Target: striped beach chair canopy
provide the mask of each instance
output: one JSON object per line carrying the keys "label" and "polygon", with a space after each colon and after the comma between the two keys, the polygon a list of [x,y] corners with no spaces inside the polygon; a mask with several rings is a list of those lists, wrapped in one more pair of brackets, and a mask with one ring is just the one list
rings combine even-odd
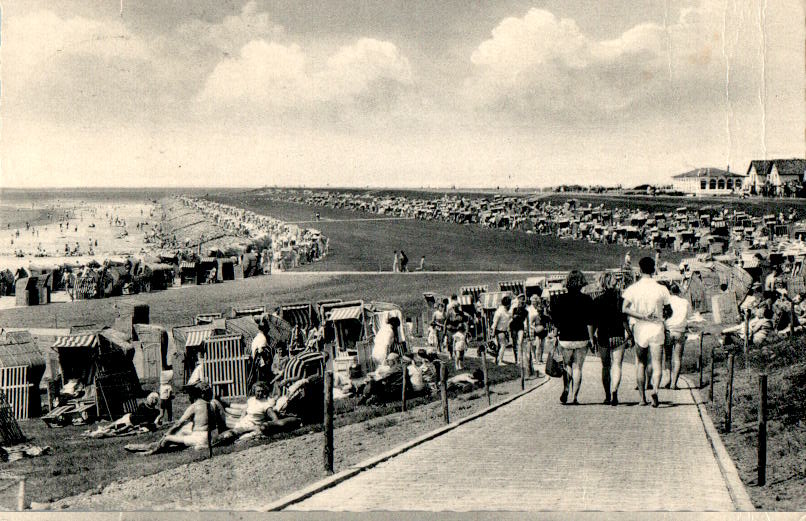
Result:
{"label": "striped beach chair canopy", "polygon": [[353,305],[351,306],[339,307],[331,310],[328,316],[328,320],[333,322],[345,320],[360,320],[363,314],[363,306],[359,305]]}
{"label": "striped beach chair canopy", "polygon": [[245,317],[249,316],[254,317],[263,315],[266,311],[265,306],[252,306],[254,307],[233,308],[231,314],[232,318]]}
{"label": "striped beach chair canopy", "polygon": [[483,309],[489,310],[490,309],[496,309],[501,303],[502,297],[507,296],[513,299],[513,293],[510,291],[499,291],[495,292],[489,292],[480,294],[479,301]]}
{"label": "striped beach chair canopy", "polygon": [[277,314],[293,326],[298,325],[302,330],[306,331],[318,325],[317,315],[314,312],[313,305],[304,301],[303,303],[295,303],[278,306],[277,310]]}
{"label": "striped beach chair canopy", "polygon": [[186,348],[202,346],[206,340],[210,338],[213,335],[214,331],[211,327],[210,329],[192,330],[187,332],[185,344]]}
{"label": "striped beach chair canopy", "polygon": [[197,314],[194,320],[195,325],[200,325],[209,324],[213,323],[214,320],[223,318],[223,313],[206,313],[202,314]]}
{"label": "striped beach chair canopy", "polygon": [[460,294],[462,295],[458,295],[458,301],[461,306],[465,307],[469,306],[473,306],[474,302],[475,302],[475,298],[473,294]]}
{"label": "striped beach chair canopy", "polygon": [[325,368],[325,354],[320,352],[310,351],[306,351],[291,357],[281,373],[281,379],[285,384],[289,384],[303,378],[308,378],[314,376],[323,376]]}
{"label": "striped beach chair canopy", "polygon": [[500,291],[507,291],[511,292],[516,295],[524,294],[524,281],[499,281],[498,283]]}
{"label": "striped beach chair canopy", "polygon": [[181,261],[179,264],[179,268],[182,270],[192,270],[196,268],[197,263],[194,261],[188,261],[184,260],[186,261]]}
{"label": "striped beach chair canopy", "polygon": [[475,286],[462,286],[459,291],[460,298],[463,295],[471,295],[474,300],[478,299],[478,295],[488,291],[488,285],[477,285]]}
{"label": "striped beach chair canopy", "polygon": [[63,336],[58,336],[52,347],[55,350],[79,348],[93,348],[99,345],[98,335],[94,333],[92,334],[83,334]]}

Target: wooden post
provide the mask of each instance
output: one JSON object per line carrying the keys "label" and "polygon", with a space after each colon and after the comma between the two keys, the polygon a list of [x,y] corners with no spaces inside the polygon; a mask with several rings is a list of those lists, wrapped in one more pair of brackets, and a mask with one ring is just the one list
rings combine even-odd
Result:
{"label": "wooden post", "polygon": [[[520,346],[515,346],[513,351],[516,349],[520,352],[518,353],[520,362],[519,366],[520,368],[520,376],[521,390],[525,390],[525,379],[524,354],[521,348],[522,342]],[[517,332],[516,334],[516,344],[517,342]]]}
{"label": "wooden post", "polygon": [[207,440],[208,452],[208,458],[212,458],[213,454],[212,439],[212,418],[208,418]]}
{"label": "wooden post", "polygon": [[323,455],[324,469],[327,474],[333,474],[334,465],[334,444],[333,421],[334,412],[333,395],[333,371],[325,371],[324,388],[324,435],[325,439]]}
{"label": "wooden post", "polygon": [[481,355],[484,384],[485,394],[489,405],[491,405],[491,399],[489,386],[488,373],[487,359],[486,350],[486,341],[484,341],[482,345],[482,351]]}
{"label": "wooden post", "polygon": [[17,499],[17,511],[24,511],[26,507],[25,500],[25,480],[24,478],[20,480],[19,485]]}
{"label": "wooden post", "polygon": [[447,393],[447,368],[444,363],[440,365],[440,389],[442,408],[444,421],[446,424],[450,423],[449,412],[448,400]]}
{"label": "wooden post", "polygon": [[699,378],[698,389],[701,389],[703,385],[703,342],[705,333],[703,330],[700,335],[699,350],[699,359],[698,363],[699,371]]}
{"label": "wooden post", "polygon": [[407,399],[406,395],[408,379],[408,365],[404,364],[403,368],[401,398],[402,405],[401,408],[402,412],[407,412]]}
{"label": "wooden post", "polygon": [[708,400],[713,403],[714,385],[714,376],[715,374],[714,369],[715,347],[712,346],[710,351],[709,370],[710,375],[709,376],[709,387]]}
{"label": "wooden post", "polygon": [[789,299],[790,309],[790,333],[792,338],[794,338],[795,330],[795,319],[796,321],[795,308],[794,301],[791,299]]}
{"label": "wooden post", "polygon": [[744,342],[743,346],[744,350],[744,363],[746,368],[748,353],[750,339],[749,322],[749,311],[744,312]]}
{"label": "wooden post", "polygon": [[732,401],[733,389],[734,367],[735,354],[731,351],[728,360],[728,379],[726,389],[727,387],[727,403],[725,421],[725,432],[731,432],[732,422]]}
{"label": "wooden post", "polygon": [[767,443],[767,374],[759,374],[759,395],[758,430],[758,437],[757,486],[764,486],[766,483]]}

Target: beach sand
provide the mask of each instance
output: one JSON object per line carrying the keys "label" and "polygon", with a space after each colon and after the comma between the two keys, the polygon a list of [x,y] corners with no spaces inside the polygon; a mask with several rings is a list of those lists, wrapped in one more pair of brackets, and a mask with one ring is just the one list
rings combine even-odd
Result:
{"label": "beach sand", "polygon": [[[159,220],[159,206],[145,199],[141,201],[94,201],[88,202],[64,200],[37,201],[35,209],[18,206],[21,212],[15,212],[11,206],[5,206],[0,218],[12,216],[22,212],[37,218],[38,223],[25,230],[25,219],[12,218],[7,221],[0,221],[0,269],[15,270],[19,267],[42,267],[65,264],[80,265],[94,259],[100,262],[109,258],[124,258],[130,255],[140,255],[155,252],[154,245],[145,244],[146,231]],[[77,250],[78,255],[65,255],[65,244],[72,250]],[[110,217],[125,221],[126,225],[110,223]],[[149,223],[139,230],[136,226],[140,222]],[[15,255],[20,249],[23,253],[23,258]],[[46,216],[49,212],[51,216],[49,222]],[[16,229],[12,224],[20,225]]]}

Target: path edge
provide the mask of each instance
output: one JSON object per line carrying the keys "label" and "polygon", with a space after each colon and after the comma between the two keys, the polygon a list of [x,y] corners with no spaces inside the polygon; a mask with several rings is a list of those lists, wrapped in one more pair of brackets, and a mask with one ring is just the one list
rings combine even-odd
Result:
{"label": "path edge", "polygon": [[351,466],[346,469],[289,494],[263,507],[258,511],[281,511],[292,505],[303,501],[322,491],[335,486],[355,476],[360,473],[397,456],[415,447],[451,431],[464,424],[484,416],[539,388],[552,379],[545,375],[542,380],[531,387],[486,408],[454,422],[426,433],[376,456],[367,459]]}
{"label": "path edge", "polygon": [[691,394],[697,407],[701,421],[722,475],[733,503],[737,511],[744,512],[757,511],[740,477],[735,463],[729,454],[704,404],[700,390],[693,386],[688,379],[681,375],[688,385]]}

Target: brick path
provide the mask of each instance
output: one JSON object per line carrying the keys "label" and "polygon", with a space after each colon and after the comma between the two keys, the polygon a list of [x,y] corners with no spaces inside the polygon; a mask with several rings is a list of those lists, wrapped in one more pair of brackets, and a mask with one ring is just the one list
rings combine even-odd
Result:
{"label": "brick path", "polygon": [[625,363],[620,400],[625,403],[616,408],[602,405],[601,366],[598,357],[587,357],[580,397],[581,406],[563,406],[558,402],[562,383],[557,379],[494,412],[470,422],[290,507],[299,510],[398,510],[457,511],[480,510],[629,511],[666,510],[721,511],[735,509],[689,390],[661,391],[661,408],[640,407],[634,385],[634,366]]}

